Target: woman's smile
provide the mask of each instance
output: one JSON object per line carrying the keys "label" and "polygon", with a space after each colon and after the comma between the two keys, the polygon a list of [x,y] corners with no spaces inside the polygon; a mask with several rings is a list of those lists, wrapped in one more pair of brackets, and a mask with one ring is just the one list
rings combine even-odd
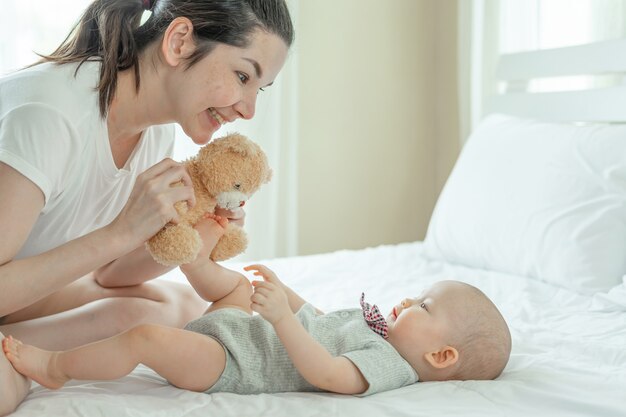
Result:
{"label": "woman's smile", "polygon": [[212,107],[211,106],[208,110],[211,115],[220,125],[220,126],[226,123],[225,119]]}

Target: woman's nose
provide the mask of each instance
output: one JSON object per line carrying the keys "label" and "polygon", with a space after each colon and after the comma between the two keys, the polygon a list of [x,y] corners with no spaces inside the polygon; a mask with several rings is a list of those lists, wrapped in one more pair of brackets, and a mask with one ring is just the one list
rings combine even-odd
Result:
{"label": "woman's nose", "polygon": [[242,118],[247,120],[253,118],[255,114],[255,111],[257,95],[255,91],[254,95],[250,94],[235,104],[234,108],[240,116]]}

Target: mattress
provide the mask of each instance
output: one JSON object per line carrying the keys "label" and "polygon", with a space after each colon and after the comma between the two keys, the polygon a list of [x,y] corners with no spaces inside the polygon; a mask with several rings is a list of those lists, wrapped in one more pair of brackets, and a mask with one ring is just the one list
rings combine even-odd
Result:
{"label": "mattress", "polygon": [[[203,394],[176,389],[151,370],[140,365],[129,376],[111,382],[74,381],[57,391],[51,391],[34,384],[29,395],[12,417],[53,416],[219,416],[300,416],[443,416],[452,415],[475,416],[626,416],[626,282],[606,292],[584,295],[536,279],[453,265],[424,257],[422,241],[353,251],[345,250],[324,254],[261,261],[276,271],[283,281],[315,306],[324,311],[358,306],[361,291],[386,314],[401,298],[418,294],[426,286],[441,279],[456,279],[481,288],[499,307],[511,328],[513,343],[511,359],[502,375],[494,381],[421,382],[399,389],[362,398],[326,393],[285,393],[242,396],[228,393]],[[162,279],[184,282],[184,276],[178,271],[173,271]],[[240,270],[243,263],[226,263],[228,267]]]}

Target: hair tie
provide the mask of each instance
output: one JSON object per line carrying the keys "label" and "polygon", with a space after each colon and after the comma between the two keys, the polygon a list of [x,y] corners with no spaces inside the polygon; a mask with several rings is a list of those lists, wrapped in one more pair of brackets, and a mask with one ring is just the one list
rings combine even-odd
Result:
{"label": "hair tie", "polygon": [[152,0],[142,0],[142,5],[144,10],[149,11],[151,11],[152,10],[154,1]]}

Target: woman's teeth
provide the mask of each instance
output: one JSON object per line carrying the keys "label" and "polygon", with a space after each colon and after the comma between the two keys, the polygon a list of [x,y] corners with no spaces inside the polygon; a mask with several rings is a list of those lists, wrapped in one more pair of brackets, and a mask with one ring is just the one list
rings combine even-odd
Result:
{"label": "woman's teeth", "polygon": [[221,125],[225,124],[225,120],[216,112],[214,108],[209,108],[208,110],[215,120]]}

